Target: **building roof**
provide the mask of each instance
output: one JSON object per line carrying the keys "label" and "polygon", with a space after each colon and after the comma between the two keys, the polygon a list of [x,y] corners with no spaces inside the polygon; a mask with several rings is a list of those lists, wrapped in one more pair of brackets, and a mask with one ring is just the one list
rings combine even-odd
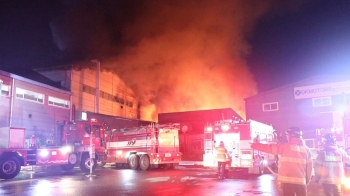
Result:
{"label": "building roof", "polygon": [[[224,119],[232,119],[233,117],[238,118],[241,120],[243,120],[243,118],[231,108],[221,108],[217,109],[202,110],[188,111],[178,112],[164,113],[160,113],[158,114],[158,118],[168,116],[169,118],[174,117],[178,118],[176,119],[191,120],[195,120],[192,118],[199,118],[199,119],[212,116],[218,117]],[[193,119],[188,119],[191,118]]]}
{"label": "building roof", "polygon": [[48,88],[52,89],[56,91],[60,91],[67,94],[67,93],[71,94],[71,92],[60,85],[60,82],[57,82],[53,81],[46,77],[28,68],[15,69],[11,68],[2,68],[2,70],[0,70],[0,74],[6,76],[30,83],[47,88]]}

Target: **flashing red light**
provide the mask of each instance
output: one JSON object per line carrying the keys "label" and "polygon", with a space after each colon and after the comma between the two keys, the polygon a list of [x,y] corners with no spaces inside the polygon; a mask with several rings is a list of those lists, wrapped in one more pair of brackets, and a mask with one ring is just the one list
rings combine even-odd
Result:
{"label": "flashing red light", "polygon": [[226,124],[225,124],[221,126],[221,130],[224,131],[228,131],[230,128],[230,126]]}

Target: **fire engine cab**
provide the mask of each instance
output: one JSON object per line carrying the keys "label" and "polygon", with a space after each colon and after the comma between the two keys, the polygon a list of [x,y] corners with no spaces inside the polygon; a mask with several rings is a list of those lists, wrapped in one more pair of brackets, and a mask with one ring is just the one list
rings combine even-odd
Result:
{"label": "fire engine cab", "polygon": [[255,174],[260,174],[264,173],[265,169],[268,165],[275,165],[275,156],[273,155],[258,151],[251,148],[250,144],[254,142],[267,143],[265,144],[275,143],[273,127],[256,121],[251,120],[242,122],[231,120],[222,120],[216,122],[212,125],[205,126],[204,131],[204,145],[203,166],[208,167],[217,167],[216,155],[215,148],[219,145],[219,141],[223,141],[225,146],[229,153],[228,162],[229,169],[240,170],[248,170],[248,173]]}
{"label": "fire engine cab", "polygon": [[71,148],[66,146],[50,147],[36,147],[33,142],[30,148],[25,147],[25,128],[3,127],[0,130],[0,178],[5,179],[11,179],[17,176],[20,171],[22,166],[50,166],[59,165],[63,170],[67,170],[67,166],[69,163],[69,161],[74,161],[70,164],[75,164],[74,160],[69,160],[71,154]]}
{"label": "fire engine cab", "polygon": [[[181,160],[182,154],[179,150],[179,139],[178,134],[179,128],[179,124],[151,124],[146,126],[116,130],[115,129],[107,130],[107,127],[103,124],[93,119],[86,121],[76,121],[66,124],[64,128],[64,133],[63,142],[72,145],[81,170],[86,172],[90,170],[90,165],[94,170],[96,167],[98,162],[102,164],[109,163],[125,165],[129,166],[132,169],[137,169],[148,170],[154,166],[158,166],[166,168],[171,168],[178,164]],[[93,154],[89,153],[91,148],[93,149]]]}

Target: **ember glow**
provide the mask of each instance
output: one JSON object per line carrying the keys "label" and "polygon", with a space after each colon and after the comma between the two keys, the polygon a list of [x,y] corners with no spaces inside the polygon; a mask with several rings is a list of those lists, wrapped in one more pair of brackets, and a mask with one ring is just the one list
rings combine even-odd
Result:
{"label": "ember glow", "polygon": [[[101,14],[96,17],[87,17],[74,25],[80,25],[84,23],[95,31],[89,38],[83,39],[93,42],[87,53],[95,54],[94,58],[103,52],[107,54],[101,59],[102,68],[113,70],[132,88],[141,104],[141,119],[157,121],[157,113],[199,110],[222,108],[231,108],[245,118],[244,99],[257,93],[256,84],[251,73],[246,65],[245,58],[251,49],[246,40],[251,32],[255,22],[267,9],[268,5],[263,1],[209,1],[204,0],[192,1],[183,0],[171,1],[155,0],[140,4],[128,22],[122,21],[123,17],[119,16],[119,23],[114,24],[120,27],[120,42],[114,47],[109,39],[113,34],[102,19]],[[80,9],[90,9],[86,7],[71,11],[69,17],[57,19],[52,23],[52,29],[55,35],[55,40],[62,51],[72,49],[67,31],[74,31],[67,28],[62,30],[66,23],[74,23],[74,12],[81,17]],[[89,14],[95,14],[100,9],[95,9]],[[109,18],[108,22],[113,24],[113,18]],[[85,32],[80,32],[82,37],[86,36]],[[85,41],[83,45],[82,49],[87,46]]]}

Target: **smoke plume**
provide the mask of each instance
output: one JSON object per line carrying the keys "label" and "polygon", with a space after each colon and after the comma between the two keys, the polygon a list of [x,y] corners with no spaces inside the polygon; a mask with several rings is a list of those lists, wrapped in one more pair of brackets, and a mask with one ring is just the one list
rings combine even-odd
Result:
{"label": "smoke plume", "polygon": [[171,1],[159,0],[152,1],[122,1],[118,3],[111,1],[102,1],[98,3],[91,1],[83,1],[72,5],[67,13],[52,21],[51,26],[55,42],[65,55],[89,59],[99,58],[102,68],[113,70],[133,89],[141,103],[141,118],[145,120],[156,120],[158,113],[225,108],[231,108],[245,118],[244,99],[257,93],[256,84],[251,73],[246,65],[245,58],[249,53],[250,47],[246,40],[251,33],[255,23],[260,16],[265,13],[269,5],[267,1],[197,0],[190,1],[184,0]]}

